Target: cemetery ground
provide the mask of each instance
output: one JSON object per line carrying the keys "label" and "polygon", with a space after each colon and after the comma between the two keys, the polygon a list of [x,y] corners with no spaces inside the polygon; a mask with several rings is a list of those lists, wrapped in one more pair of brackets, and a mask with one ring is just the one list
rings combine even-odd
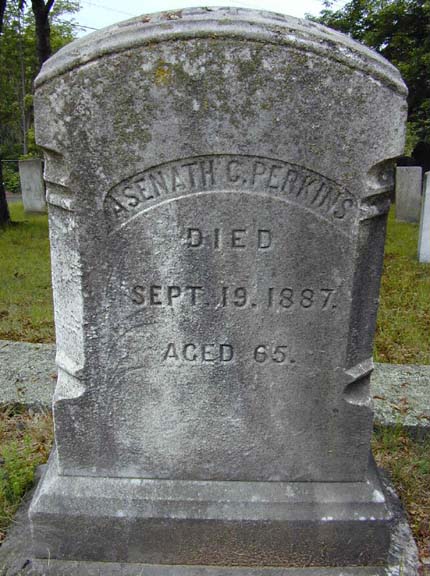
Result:
{"label": "cemetery ground", "polygon": [[[418,225],[395,222],[393,209],[389,219],[381,297],[376,338],[375,357],[376,361],[403,364],[430,364],[430,267],[418,263],[416,258]],[[2,277],[0,285],[0,339],[36,342],[54,342],[54,334],[50,274],[47,217],[43,215],[31,216],[24,214],[21,203],[10,205],[14,225],[0,232],[0,253],[2,257]],[[22,498],[33,482],[36,467],[47,459],[52,444],[52,421],[49,413],[36,412],[17,406],[8,406],[0,409],[0,542],[4,539],[5,533]],[[374,432],[373,448],[378,464],[388,470],[405,507],[422,556],[429,556],[430,549],[430,438],[418,441],[402,427],[394,429],[380,428]]]}

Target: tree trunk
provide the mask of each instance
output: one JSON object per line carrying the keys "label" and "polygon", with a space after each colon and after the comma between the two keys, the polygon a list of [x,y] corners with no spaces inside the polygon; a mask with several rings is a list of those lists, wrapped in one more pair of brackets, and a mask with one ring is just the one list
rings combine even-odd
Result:
{"label": "tree trunk", "polygon": [[[0,227],[7,225],[10,221],[10,217],[3,181],[1,154],[0,157]],[[0,34],[2,33],[4,16],[6,5],[6,0],[0,0]],[[4,73],[4,71],[0,71],[0,73]]]}
{"label": "tree trunk", "polygon": [[42,65],[52,54],[50,38],[50,30],[49,13],[53,5],[55,0],[48,0],[46,4],[45,4],[44,0],[32,0],[32,10],[34,15],[37,41],[37,52],[39,63],[39,69]]}
{"label": "tree trunk", "polygon": [[4,187],[3,183],[2,164],[0,157],[0,228],[10,223],[10,216]]}
{"label": "tree trunk", "polygon": [[7,0],[0,0],[0,33],[2,32],[4,17],[6,6],[6,4]]}

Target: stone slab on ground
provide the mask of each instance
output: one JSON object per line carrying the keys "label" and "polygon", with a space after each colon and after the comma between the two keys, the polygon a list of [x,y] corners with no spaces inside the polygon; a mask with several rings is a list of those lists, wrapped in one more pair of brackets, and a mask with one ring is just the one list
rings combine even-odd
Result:
{"label": "stone slab on ground", "polygon": [[[376,422],[388,426],[403,425],[412,429],[419,429],[420,433],[430,433],[430,366],[421,365],[376,364],[371,380]],[[0,404],[21,403],[31,406],[50,407],[56,381],[55,344],[37,344],[0,340]]]}
{"label": "stone slab on ground", "polygon": [[55,344],[37,344],[0,340],[0,404],[21,403],[32,406],[50,407],[57,376],[55,362]]}
{"label": "stone slab on ground", "polygon": [[[213,576],[229,576],[233,569],[226,567],[179,566],[96,562],[62,561],[49,560],[45,561],[31,561],[29,552],[30,538],[30,528],[28,520],[28,510],[32,493],[25,500],[16,516],[15,521],[4,544],[0,548],[0,567],[2,576],[143,576]],[[250,567],[235,567],[235,576],[418,576],[418,551],[399,501],[386,475],[382,473],[381,477],[384,489],[398,518],[397,527],[393,534],[388,567],[327,567],[293,568],[271,567],[264,568]]]}
{"label": "stone slab on ground", "polygon": [[375,419],[377,423],[389,426],[401,425],[416,431],[418,435],[430,432],[430,365],[400,365],[383,363],[385,364],[376,364],[371,380],[371,388],[374,401]]}

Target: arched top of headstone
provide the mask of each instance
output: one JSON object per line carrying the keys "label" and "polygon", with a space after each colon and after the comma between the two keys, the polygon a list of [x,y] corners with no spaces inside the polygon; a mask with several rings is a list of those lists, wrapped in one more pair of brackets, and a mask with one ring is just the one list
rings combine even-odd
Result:
{"label": "arched top of headstone", "polygon": [[341,62],[347,66],[361,71],[390,86],[402,94],[406,94],[407,90],[397,69],[381,56],[345,35],[314,22],[277,13],[239,8],[225,8],[208,7],[204,8],[194,8],[144,15],[119,23],[89,35],[70,44],[57,53],[45,63],[35,83],[37,87],[55,77],[104,56],[151,43],[199,37],[234,38],[244,38],[269,43],[282,44],[302,50],[311,51]]}

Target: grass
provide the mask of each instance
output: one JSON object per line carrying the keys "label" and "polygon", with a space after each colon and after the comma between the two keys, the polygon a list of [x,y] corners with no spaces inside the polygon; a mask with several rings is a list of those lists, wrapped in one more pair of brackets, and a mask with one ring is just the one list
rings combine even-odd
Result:
{"label": "grass", "polygon": [[52,443],[52,419],[50,413],[35,413],[30,410],[25,410],[15,406],[0,409],[0,544],[5,536],[7,527],[10,525],[26,491],[31,487],[34,481],[35,470],[38,465],[46,462]]}
{"label": "grass", "polygon": [[394,219],[394,210],[390,210],[381,291],[380,303],[375,341],[375,361],[404,364],[430,364],[430,264],[421,264],[417,261],[418,225],[398,222]]}
{"label": "grass", "polygon": [[378,465],[388,471],[398,494],[406,511],[413,534],[416,541],[422,558],[430,556],[430,436],[420,442],[415,439],[401,427],[396,428],[378,428],[373,437],[372,448]]}
{"label": "grass", "polygon": [[29,341],[30,342],[53,342],[55,337],[54,333],[52,300],[47,215],[28,215],[23,213],[23,207],[21,203],[12,203],[10,207],[11,216],[14,222],[12,226],[0,231],[0,251],[1,271],[0,294],[0,339]]}

